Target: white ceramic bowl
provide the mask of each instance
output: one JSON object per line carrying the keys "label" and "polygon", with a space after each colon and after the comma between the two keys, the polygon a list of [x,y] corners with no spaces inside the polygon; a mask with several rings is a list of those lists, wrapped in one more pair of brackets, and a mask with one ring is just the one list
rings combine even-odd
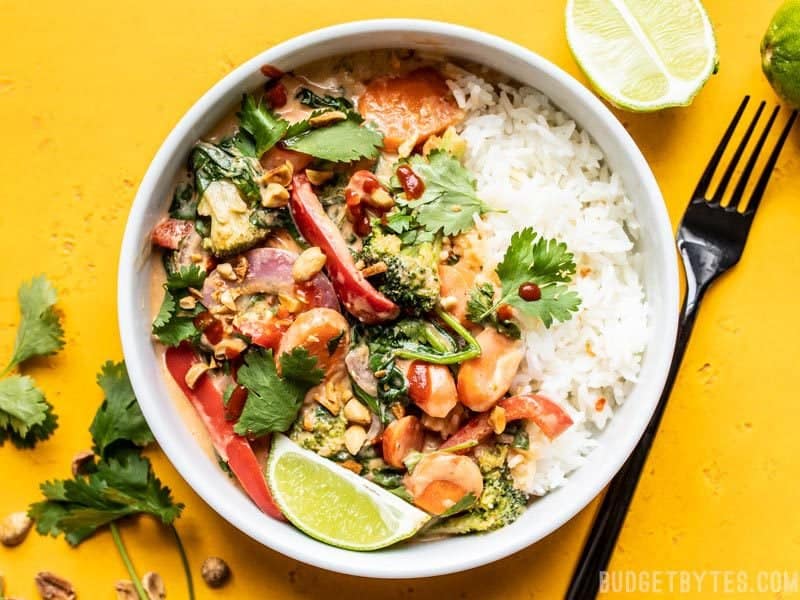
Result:
{"label": "white ceramic bowl", "polygon": [[[283,554],[306,563],[337,572],[379,578],[404,578],[430,576],[460,571],[501,559],[543,538],[566,522],[598,495],[632,451],[652,413],[664,383],[675,341],[678,301],[678,278],[670,223],[657,184],[639,149],[610,111],[580,83],[537,54],[490,34],[444,23],[415,20],[373,20],[340,25],[305,34],[267,50],[233,71],[202,97],[179,122],[159,150],[142,181],[129,216],[120,259],[118,289],[119,321],[124,352],[133,386],[145,416],[164,452],[188,483],[222,517],[254,539]],[[286,71],[322,57],[370,49],[394,47],[435,51],[485,64],[541,91],[586,129],[602,148],[612,168],[621,175],[642,227],[643,237],[638,248],[644,259],[643,279],[649,303],[652,333],[637,386],[599,438],[601,445],[563,487],[538,500],[514,524],[489,534],[458,537],[433,542],[408,544],[378,552],[358,554],[321,544],[291,526],[264,516],[201,449],[168,396],[150,336],[150,231],[166,212],[174,175],[185,163],[192,144],[239,102],[241,94],[264,83],[258,67],[269,63]]]}

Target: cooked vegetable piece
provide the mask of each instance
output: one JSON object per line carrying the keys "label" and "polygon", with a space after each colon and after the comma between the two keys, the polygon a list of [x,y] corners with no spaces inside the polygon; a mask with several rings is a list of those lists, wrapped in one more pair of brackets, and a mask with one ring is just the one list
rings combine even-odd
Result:
{"label": "cooked vegetable piece", "polygon": [[228,464],[231,470],[245,491],[260,509],[274,518],[283,519],[281,512],[274,503],[265,481],[259,462],[248,441],[235,433],[233,424],[226,420],[222,395],[208,376],[201,376],[193,390],[189,388],[185,380],[189,369],[201,360],[190,346],[184,345],[177,348],[168,349],[165,356],[166,366],[175,381],[192,404],[205,424],[216,451]]}
{"label": "cooked vegetable piece", "polygon": [[336,97],[326,94],[322,96],[318,95],[308,88],[304,87],[300,87],[295,95],[299,102],[312,108],[330,108],[334,110],[345,111],[353,109],[353,104],[346,97]]}
{"label": "cooked vegetable piece", "polygon": [[344,436],[348,423],[342,411],[335,416],[317,403],[303,407],[300,417],[295,423],[289,435],[291,439],[303,447],[325,457],[332,457],[345,450]]}
{"label": "cooked vegetable piece", "polygon": [[218,256],[229,256],[246,250],[264,239],[269,232],[269,229],[256,226],[251,219],[252,211],[241,197],[236,186],[229,181],[212,181],[205,189],[198,206],[198,214],[211,217],[211,231],[209,237],[213,253]]}
{"label": "cooked vegetable piece", "polygon": [[356,254],[356,259],[363,261],[366,267],[378,265],[385,266],[385,270],[370,277],[370,281],[379,290],[409,314],[422,314],[433,310],[439,297],[440,287],[437,267],[440,243],[424,243],[403,247],[400,237],[392,234],[384,234],[380,226],[374,226],[370,235],[363,243],[362,250]]}
{"label": "cooked vegetable piece", "polygon": [[283,165],[287,162],[291,164],[294,172],[299,172],[306,168],[314,159],[309,155],[276,146],[263,155],[260,161],[262,166],[265,171],[269,171]]}
{"label": "cooked vegetable piece", "polygon": [[416,360],[418,361],[398,361],[398,366],[405,374],[408,384],[408,394],[410,399],[427,414],[433,417],[445,418],[458,402],[458,398],[455,381],[448,367],[443,365],[435,365]]}
{"label": "cooked vegetable piece", "polygon": [[255,248],[243,254],[247,267],[245,277],[231,281],[215,270],[206,278],[202,288],[203,304],[210,310],[220,305],[220,295],[227,290],[234,297],[245,297],[257,294],[274,295],[295,298],[305,307],[325,307],[335,309],[340,307],[330,280],[323,273],[319,273],[309,281],[298,287],[292,277],[292,266],[297,258],[297,254],[286,250],[271,248]]}
{"label": "cooked vegetable piece", "polygon": [[349,345],[349,324],[339,311],[328,308],[312,308],[298,316],[286,332],[281,341],[277,356],[279,360],[285,355],[289,354],[298,348],[302,348],[312,357],[316,359],[315,366],[327,374],[343,367],[345,354]]}
{"label": "cooked vegetable piece", "polygon": [[477,412],[483,412],[493,407],[497,401],[506,394],[518,369],[523,356],[522,342],[511,340],[493,328],[486,328],[475,337],[481,348],[481,355],[461,364],[458,375],[457,382],[459,400],[467,407]]}
{"label": "cooked vegetable piece", "polygon": [[424,442],[424,433],[418,417],[408,415],[390,423],[383,432],[382,442],[383,458],[386,463],[395,468],[404,468],[403,460],[412,452],[421,450]]}
{"label": "cooked vegetable piece", "polygon": [[290,206],[291,213],[299,231],[310,244],[320,247],[327,258],[326,268],[340,299],[348,311],[363,323],[372,324],[396,318],[399,313],[399,307],[384,295],[375,289],[356,268],[351,253],[339,230],[325,212],[304,173],[294,175]]}
{"label": "cooked vegetable piece", "polygon": [[[553,401],[542,395],[536,394],[522,394],[502,400],[496,404],[504,409],[507,422],[525,419],[534,422],[548,438],[553,439],[557,437],[574,423],[568,413]],[[472,441],[480,443],[494,432],[487,412],[474,417],[460,430],[442,444],[441,449],[451,448]]]}
{"label": "cooked vegetable piece", "polygon": [[205,142],[198,142],[193,149],[190,158],[191,168],[194,174],[196,190],[201,199],[209,185],[216,181],[227,181],[232,183],[251,204],[260,201],[260,189],[256,180],[258,175],[258,162],[252,157],[244,156],[238,148],[231,144],[223,145],[215,145]]}
{"label": "cooked vegetable piece", "polygon": [[515,521],[525,510],[528,498],[525,493],[515,488],[513,480],[507,466],[495,469],[485,474],[483,491],[474,506],[466,512],[442,520],[434,524],[430,529],[432,535],[458,535],[475,532],[491,531],[505,526]]}
{"label": "cooked vegetable piece", "polygon": [[152,242],[160,247],[173,250],[177,250],[180,246],[181,242],[194,230],[194,225],[192,221],[173,218],[168,218],[159,223],[154,229],[151,235]]}
{"label": "cooked vegetable piece", "polygon": [[475,273],[457,265],[439,264],[438,271],[440,283],[440,293],[442,298],[452,302],[448,307],[448,311],[463,324],[468,324],[466,317],[468,297],[475,277]]}
{"label": "cooked vegetable piece", "polygon": [[483,479],[480,469],[471,458],[450,453],[434,452],[422,457],[409,474],[405,477],[404,484],[411,495],[415,505],[432,514],[440,515],[452,509],[468,496],[477,499],[483,491]]}
{"label": "cooked vegetable piece", "polygon": [[464,117],[464,113],[457,105],[442,75],[433,68],[422,68],[402,76],[388,76],[376,78],[368,84],[365,91],[358,100],[358,109],[367,122],[373,122],[384,135],[384,146],[387,151],[394,152],[403,146],[407,154],[417,145],[425,141],[428,137],[442,132],[450,126],[460,123]]}

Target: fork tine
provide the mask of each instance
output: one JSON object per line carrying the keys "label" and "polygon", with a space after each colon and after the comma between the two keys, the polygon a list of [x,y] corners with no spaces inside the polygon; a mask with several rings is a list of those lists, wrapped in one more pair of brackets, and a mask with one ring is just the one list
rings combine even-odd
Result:
{"label": "fork tine", "polygon": [[776,106],[771,115],[762,133],[757,142],[733,192],[729,208],[736,209],[743,198],[745,189],[761,151],[779,111],[780,107]]}
{"label": "fork tine", "polygon": [[763,196],[769,180],[784,144],[798,116],[798,110],[794,110],[791,115],[765,165],[748,203],[744,214],[751,216],[755,213]]}
{"label": "fork tine", "polygon": [[704,197],[707,191],[714,173],[727,147],[727,145],[734,132],[743,113],[750,99],[749,95],[744,97],[739,107],[708,164],[698,183],[692,198],[695,199]]}
{"label": "fork tine", "polygon": [[762,101],[759,105],[755,115],[752,120],[745,133],[720,181],[716,191],[711,201],[713,203],[720,203],[723,199],[726,189],[732,177],[736,167],[748,143],[766,105],[766,101]]}

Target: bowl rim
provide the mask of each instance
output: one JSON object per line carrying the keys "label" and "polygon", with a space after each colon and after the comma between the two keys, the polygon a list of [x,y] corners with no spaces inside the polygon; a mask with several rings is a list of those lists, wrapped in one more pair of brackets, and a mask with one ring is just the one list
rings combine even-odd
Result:
{"label": "bowl rim", "polygon": [[[636,421],[628,424],[630,443],[611,452],[591,475],[590,484],[574,490],[549,521],[529,534],[506,538],[502,543],[485,543],[479,552],[469,556],[445,557],[449,553],[439,552],[443,559],[437,564],[422,561],[410,567],[404,563],[394,568],[371,562],[368,554],[355,559],[349,551],[316,552],[295,548],[288,536],[265,537],[227,502],[225,496],[204,480],[189,459],[187,451],[170,435],[168,426],[160,419],[153,382],[147,380],[143,364],[150,359],[142,355],[142,332],[135,328],[133,315],[142,308],[137,303],[136,273],[141,260],[140,249],[148,209],[154,201],[154,189],[181,140],[195,128],[212,106],[234,89],[243,89],[247,81],[260,67],[310,46],[358,34],[384,32],[426,34],[473,43],[524,62],[556,80],[592,113],[624,148],[643,187],[644,202],[650,203],[658,231],[650,231],[660,248],[674,248],[671,224],[655,177],[638,147],[627,131],[603,102],[569,74],[533,51],[500,37],[472,28],[438,21],[417,19],[371,19],[338,24],[302,34],[271,47],[248,60],[217,82],[193,104],[167,136],[149,166],[135,196],[125,229],[118,268],[118,319],[123,350],[132,384],[146,419],[166,456],[187,483],[214,511],[239,530],[265,546],[301,562],[339,573],[377,578],[405,578],[437,576],[466,570],[504,558],[544,538],[572,518],[595,498],[622,466],[642,434],[655,409],[660,393],[654,393]],[[663,314],[666,337],[648,342],[648,354],[653,344],[658,344],[656,378],[648,387],[662,391],[668,373],[677,332],[679,293],[677,260],[662,260],[664,283]],[[330,546],[311,540],[329,551]],[[148,331],[146,344],[151,344]]]}

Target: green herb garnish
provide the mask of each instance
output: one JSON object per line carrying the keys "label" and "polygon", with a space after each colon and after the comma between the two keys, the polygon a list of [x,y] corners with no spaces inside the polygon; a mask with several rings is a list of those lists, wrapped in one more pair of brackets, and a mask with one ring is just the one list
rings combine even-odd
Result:
{"label": "green herb garnish", "polygon": [[296,418],[307,390],[322,381],[324,372],[316,367],[317,359],[309,355],[305,348],[297,347],[292,352],[280,355],[281,375],[278,374],[271,349],[266,351],[256,349],[250,350],[245,357],[245,363],[237,372],[237,382],[249,391],[241,416],[233,429],[240,435],[262,436],[272,432],[282,432],[288,430]]}
{"label": "green herb garnish", "polygon": [[[500,306],[508,304],[527,317],[539,318],[548,329],[555,321],[568,321],[581,304],[577,292],[567,290],[567,284],[575,273],[576,267],[573,256],[568,250],[566,244],[539,236],[531,227],[513,234],[503,259],[495,270],[502,284],[499,299],[489,306],[477,300],[488,295],[488,290],[473,290],[470,298],[474,300],[469,318],[475,323],[491,325],[498,322],[497,311]],[[537,285],[542,295],[538,300],[528,301],[521,297],[519,291],[521,286],[531,283]]]}

